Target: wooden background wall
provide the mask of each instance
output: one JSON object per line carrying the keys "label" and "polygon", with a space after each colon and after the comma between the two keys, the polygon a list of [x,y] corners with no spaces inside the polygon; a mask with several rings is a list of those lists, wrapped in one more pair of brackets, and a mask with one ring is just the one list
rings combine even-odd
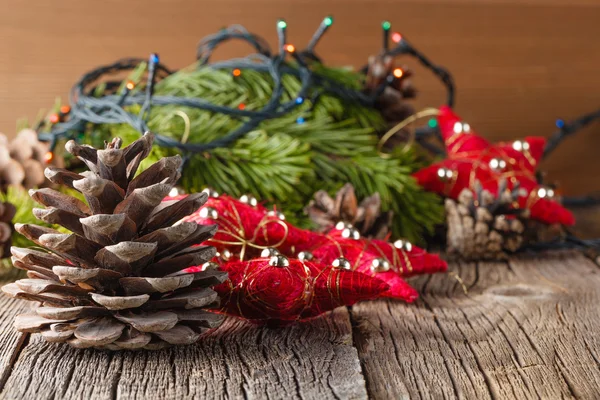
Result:
{"label": "wooden background wall", "polygon": [[[290,42],[304,44],[325,14],[332,14],[337,21],[319,46],[318,51],[328,63],[361,66],[369,55],[380,49],[380,20],[387,19],[419,48],[454,74],[458,89],[457,110],[478,130],[492,140],[511,139],[526,135],[548,135],[553,132],[555,117],[568,119],[600,107],[600,0],[256,0],[216,0],[208,1],[160,0],[58,0],[0,1],[0,131],[13,136],[17,118],[34,118],[41,108],[49,108],[58,96],[64,97],[75,80],[90,68],[126,56],[146,56],[153,51],[158,52],[165,63],[175,69],[193,62],[196,42],[202,37],[228,24],[239,23],[275,43],[274,21],[279,17],[287,18]],[[544,166],[551,178],[560,181],[565,192],[575,194],[600,189],[600,122],[563,145]],[[437,106],[443,99],[443,89],[428,72],[417,69],[416,83],[420,91],[419,106]],[[243,54],[243,48],[232,46],[220,53],[223,57]]]}

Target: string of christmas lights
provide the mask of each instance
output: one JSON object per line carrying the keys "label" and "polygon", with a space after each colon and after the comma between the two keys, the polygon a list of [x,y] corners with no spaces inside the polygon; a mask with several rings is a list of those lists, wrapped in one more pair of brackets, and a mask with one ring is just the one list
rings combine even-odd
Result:
{"label": "string of christmas lights", "polygon": [[556,126],[558,129],[551,137],[548,141],[544,150],[543,159],[547,158],[565,139],[582,129],[600,117],[600,109],[584,115],[567,123],[561,119],[556,119]]}
{"label": "string of christmas lights", "polygon": [[[270,99],[263,108],[256,110],[247,110],[243,102],[235,108],[217,105],[200,98],[190,98],[153,95],[156,82],[174,72],[160,63],[158,55],[152,54],[148,60],[147,81],[144,92],[135,92],[132,81],[123,86],[121,81],[109,80],[104,83],[104,94],[101,98],[94,95],[100,80],[117,73],[134,70],[145,60],[133,58],[121,60],[115,63],[97,68],[84,75],[73,87],[70,94],[70,112],[52,115],[50,132],[39,133],[40,140],[49,141],[51,152],[59,139],[77,139],[77,134],[84,131],[88,123],[99,124],[129,124],[141,134],[148,130],[147,122],[152,106],[177,105],[225,114],[244,121],[238,128],[217,139],[207,143],[184,143],[160,134],[156,134],[156,144],[163,147],[178,149],[186,161],[191,155],[227,146],[256,128],[263,121],[285,115],[308,100],[314,106],[323,94],[329,94],[348,102],[353,102],[372,107],[380,94],[404,74],[398,67],[370,95],[345,86],[314,71],[310,65],[321,60],[315,53],[315,47],[333,23],[333,17],[327,16],[322,21],[304,50],[298,51],[294,45],[287,42],[287,24],[284,19],[277,22],[278,52],[272,52],[267,41],[238,25],[233,25],[203,39],[197,48],[197,58],[200,65],[223,70],[230,70],[234,76],[238,76],[248,69],[269,74],[273,81],[273,88]],[[447,87],[449,105],[454,103],[454,86],[450,74],[444,69],[436,65],[410,44],[398,33],[392,34],[392,41],[397,45],[390,49],[389,44],[391,24],[386,21],[382,24],[384,40],[382,54],[394,56],[405,54],[415,57],[438,76]],[[210,57],[218,46],[231,40],[242,40],[251,45],[257,53],[242,58],[210,63]],[[286,75],[291,75],[300,79],[301,87],[291,100],[284,102],[282,98],[284,91],[281,79]],[[125,108],[134,105],[141,105],[138,115],[131,113]],[[288,62],[288,57],[295,61],[294,65]]]}

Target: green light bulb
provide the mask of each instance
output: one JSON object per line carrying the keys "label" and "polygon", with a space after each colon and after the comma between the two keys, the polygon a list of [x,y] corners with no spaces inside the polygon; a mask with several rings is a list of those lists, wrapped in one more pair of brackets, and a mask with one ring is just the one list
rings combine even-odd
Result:
{"label": "green light bulb", "polygon": [[438,124],[436,119],[433,118],[428,121],[428,126],[431,128],[436,128]]}
{"label": "green light bulb", "polygon": [[333,18],[329,16],[325,18],[324,19],[323,21],[326,26],[331,26],[333,22]]}
{"label": "green light bulb", "polygon": [[277,23],[277,27],[281,29],[286,29],[287,25],[288,24],[284,21],[286,20],[279,20]]}
{"label": "green light bulb", "polygon": [[385,30],[390,30],[391,26],[391,23],[388,21],[383,21],[382,24],[382,28]]}

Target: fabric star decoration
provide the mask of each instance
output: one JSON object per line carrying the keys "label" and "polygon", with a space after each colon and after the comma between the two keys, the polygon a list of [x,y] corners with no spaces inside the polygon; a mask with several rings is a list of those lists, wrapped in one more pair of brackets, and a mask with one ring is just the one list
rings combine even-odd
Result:
{"label": "fabric star decoration", "polygon": [[448,154],[446,159],[416,172],[414,176],[425,189],[456,200],[462,190],[467,188],[473,191],[477,182],[494,195],[498,195],[499,183],[503,180],[507,180],[507,189],[511,190],[518,186],[524,192],[512,206],[529,210],[530,218],[548,224],[573,225],[575,221],[572,214],[550,196],[553,191],[539,184],[536,179],[535,172],[543,154],[546,141],[544,137],[529,137],[509,143],[491,144],[477,133],[448,107],[443,106],[438,116],[438,125]]}
{"label": "fabric star decoration", "polygon": [[[221,312],[259,322],[280,323],[311,318],[341,305],[350,305],[361,300],[380,298],[391,298],[412,302],[418,297],[417,292],[403,279],[412,275],[445,271],[448,266],[440,258],[406,242],[398,241],[393,244],[384,241],[361,238],[359,232],[353,227],[343,223],[325,234],[318,233],[298,228],[286,221],[281,212],[269,211],[263,207],[234,199],[226,195],[211,195],[206,204],[198,211],[185,219],[186,222],[213,223],[219,227],[214,236],[204,244],[216,246],[219,254],[208,264],[196,267],[201,270],[212,267],[219,267],[229,273],[230,280],[215,289],[221,296]],[[282,265],[270,265],[270,257],[283,257]]]}
{"label": "fabric star decoration", "polygon": [[403,279],[415,275],[443,272],[447,271],[447,263],[437,256],[426,251],[404,240],[398,240],[393,243],[380,240],[370,240],[358,237],[350,226],[339,226],[325,235],[323,240],[311,252],[312,256],[324,264],[330,264],[341,257],[347,260],[349,269],[378,278],[386,282],[391,287],[383,296],[411,302],[418,298],[418,293]]}
{"label": "fabric star decoration", "polygon": [[279,326],[312,318],[341,306],[349,306],[361,301],[379,298],[390,289],[388,284],[376,278],[354,271],[350,271],[330,265],[326,266],[317,262],[288,258],[280,254],[269,257],[261,257],[246,261],[225,262],[221,264],[221,269],[228,272],[230,280],[214,288],[221,298],[221,304],[217,311],[229,315],[240,317],[255,323],[266,323],[270,325]]}

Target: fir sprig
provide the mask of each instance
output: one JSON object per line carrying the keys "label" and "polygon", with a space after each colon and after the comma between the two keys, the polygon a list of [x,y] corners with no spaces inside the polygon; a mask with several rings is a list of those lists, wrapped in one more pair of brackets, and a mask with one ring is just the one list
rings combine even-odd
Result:
{"label": "fir sprig", "polygon": [[[301,106],[279,118],[265,120],[255,129],[229,146],[191,157],[186,165],[181,184],[187,191],[198,191],[207,186],[234,196],[249,193],[266,202],[274,204],[287,213],[299,214],[315,191],[322,189],[333,191],[348,181],[353,184],[359,197],[379,192],[382,198],[382,208],[395,210],[394,234],[418,242],[424,233],[431,231],[434,224],[441,221],[442,209],[436,196],[423,191],[410,176],[415,166],[415,160],[411,150],[396,153],[384,158],[376,150],[377,136],[374,130],[383,126],[383,118],[373,109],[344,101],[324,92],[313,105],[307,98]],[[193,66],[170,75],[155,85],[156,95],[168,95],[202,99],[218,105],[237,107],[242,103],[247,110],[261,109],[270,99],[273,83],[269,75],[249,69],[236,78],[227,70]],[[168,105],[153,107],[148,122],[150,129],[177,140],[192,143],[206,143],[227,134],[242,124],[242,120],[196,108]],[[119,136],[127,143],[139,137],[138,132],[126,124],[96,126],[90,130],[97,141],[103,138]],[[360,76],[352,71],[319,67],[319,73],[342,84],[355,87],[360,84]],[[300,81],[291,74],[283,75],[284,101],[290,101],[300,86]],[[172,154],[175,150],[156,147],[145,163],[150,163],[161,157]],[[303,226],[306,222],[300,215],[289,216]],[[130,106],[128,111],[136,113],[140,110],[138,105]]]}

